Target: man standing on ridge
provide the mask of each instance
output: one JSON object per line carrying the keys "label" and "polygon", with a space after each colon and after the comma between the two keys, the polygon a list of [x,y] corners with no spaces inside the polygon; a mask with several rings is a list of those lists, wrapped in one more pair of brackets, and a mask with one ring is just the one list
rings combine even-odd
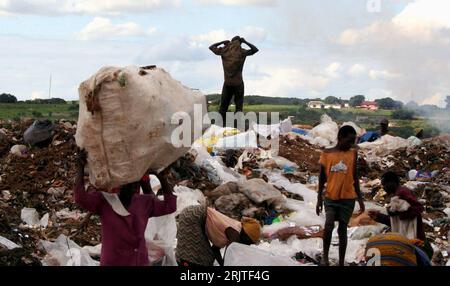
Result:
{"label": "man standing on ridge", "polygon": [[[224,41],[214,44],[209,49],[215,54],[222,57],[222,60],[224,72],[224,82],[219,111],[223,120],[223,126],[226,126],[226,115],[233,96],[236,107],[236,112],[243,112],[244,96],[244,83],[242,74],[245,61],[247,56],[251,56],[255,54],[259,51],[254,45],[248,42],[243,38],[236,36],[230,41]],[[245,44],[251,49],[249,50],[243,49],[240,45]]]}

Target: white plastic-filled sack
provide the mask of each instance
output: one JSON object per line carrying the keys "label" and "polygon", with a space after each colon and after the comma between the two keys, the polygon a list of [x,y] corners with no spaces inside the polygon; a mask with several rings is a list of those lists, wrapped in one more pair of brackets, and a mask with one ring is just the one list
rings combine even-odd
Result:
{"label": "white plastic-filled sack", "polygon": [[287,266],[300,266],[300,264],[291,258],[287,256],[283,256],[272,254],[271,252],[259,249],[255,247],[236,243],[232,243],[226,250],[224,257],[224,266]]}
{"label": "white plastic-filled sack", "polygon": [[267,201],[268,203],[272,203],[279,206],[284,200],[284,198],[280,191],[271,185],[266,182],[262,179],[252,179],[247,181],[238,183],[239,191],[243,193],[255,203],[261,203]]}
{"label": "white plastic-filled sack", "polygon": [[[332,120],[327,114],[323,114],[321,118],[321,124],[320,124],[312,129],[308,134],[310,137],[315,138],[319,137],[329,141],[331,145],[335,145],[337,142],[337,136],[339,129],[337,123]],[[321,143],[325,143],[324,140],[320,140]]]}
{"label": "white plastic-filled sack", "polygon": [[[142,68],[132,66],[124,68],[110,67],[102,68],[99,72],[81,84],[79,89],[80,99],[79,119],[77,126],[76,141],[78,146],[87,150],[90,182],[98,188],[109,189],[139,180],[148,169],[160,170],[168,166],[190,149],[185,147],[177,148],[172,143],[172,136],[180,125],[172,124],[172,116],[181,112],[190,116],[191,123],[194,124],[194,105],[198,105],[203,115],[206,113],[206,99],[200,92],[189,89],[174,79],[162,69],[154,67]],[[194,134],[200,136],[202,132],[194,132],[195,128],[191,126],[191,142],[195,141]]]}

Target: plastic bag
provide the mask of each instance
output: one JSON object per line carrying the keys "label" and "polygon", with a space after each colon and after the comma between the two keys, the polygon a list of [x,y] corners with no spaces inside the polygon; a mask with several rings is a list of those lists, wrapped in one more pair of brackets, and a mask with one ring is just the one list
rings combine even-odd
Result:
{"label": "plastic bag", "polygon": [[212,159],[207,159],[202,162],[201,167],[207,171],[208,178],[213,182],[218,185],[229,182],[236,182],[243,179],[243,176],[229,168],[227,168],[220,162],[214,158],[210,158]]}
{"label": "plastic bag", "polygon": [[202,192],[199,190],[194,190],[184,186],[176,186],[174,189],[174,193],[177,197],[177,211],[175,212],[175,216],[176,216],[180,213],[181,213],[184,208],[195,205],[201,205],[206,203],[206,199]]}
{"label": "plastic bag", "polygon": [[224,266],[287,266],[300,266],[300,264],[288,256],[284,256],[276,255],[268,251],[262,250],[255,247],[236,243],[232,243],[226,250],[224,258]]}
{"label": "plastic bag", "polygon": [[9,250],[16,249],[14,248],[19,248],[22,246],[20,246],[6,238],[2,236],[0,236],[0,246],[7,248]]}
{"label": "plastic bag", "polygon": [[259,204],[266,201],[274,204],[279,205],[284,199],[280,191],[271,185],[267,183],[261,179],[252,179],[245,182],[239,183],[239,190],[252,200],[254,202]]}
{"label": "plastic bag", "polygon": [[28,150],[26,146],[24,145],[15,145],[10,149],[10,153],[19,157],[20,157],[24,158],[28,156]]}
{"label": "plastic bag", "polygon": [[74,242],[64,235],[60,235],[55,242],[51,242],[42,240],[39,243],[40,247],[44,249],[47,253],[46,257],[41,261],[43,266],[99,266],[99,262],[92,259],[87,251],[79,246]]}
{"label": "plastic bag", "polygon": [[[313,138],[317,138],[318,137],[322,138],[320,142],[315,142],[318,143],[326,143],[325,139],[329,141],[329,145],[335,145],[337,141],[337,136],[339,129],[338,125],[326,114],[324,114],[321,118],[321,124],[320,124],[311,130],[311,131],[307,134]],[[327,146],[321,145],[325,147]]]}
{"label": "plastic bag", "polygon": [[[157,244],[159,248],[164,250],[164,256],[162,260],[162,266],[177,266],[175,255],[175,247],[176,241],[177,227],[175,218],[175,214],[171,214],[165,216],[157,217],[153,217],[149,219],[145,233],[146,242],[148,241],[152,244]],[[155,253],[149,253],[149,260],[158,261],[155,258]]]}
{"label": "plastic bag", "polygon": [[51,140],[53,135],[53,132],[55,127],[51,121],[47,120],[36,120],[25,132],[23,136],[24,140],[26,144],[34,145],[45,142]]}

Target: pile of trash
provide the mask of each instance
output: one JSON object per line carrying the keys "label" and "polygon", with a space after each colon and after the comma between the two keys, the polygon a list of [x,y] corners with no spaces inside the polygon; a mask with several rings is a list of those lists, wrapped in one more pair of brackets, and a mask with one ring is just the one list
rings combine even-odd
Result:
{"label": "pile of trash", "polygon": [[100,241],[100,223],[98,218],[90,216],[81,210],[73,203],[72,196],[73,179],[75,178],[75,157],[76,145],[73,137],[76,129],[76,123],[64,120],[54,123],[47,121],[34,121],[25,119],[19,122],[15,121],[0,121],[1,133],[5,135],[7,144],[2,148],[9,148],[9,152],[4,152],[0,159],[0,265],[42,265],[41,260],[45,254],[45,250],[38,247],[40,240],[52,240],[63,234],[82,245],[97,245]]}
{"label": "pile of trash", "polygon": [[[278,125],[257,126],[246,132],[231,128],[224,128],[213,125],[195,142],[190,150],[169,167],[177,197],[177,213],[149,220],[146,235],[149,258],[153,265],[175,265],[176,227],[177,215],[185,208],[192,205],[206,204],[235,219],[246,216],[258,219],[263,226],[260,244],[249,246],[234,244],[228,248],[224,263],[229,266],[250,265],[302,266],[318,264],[321,258],[324,215],[316,216],[317,187],[320,168],[318,162],[322,150],[334,145],[339,125],[325,116],[321,124],[313,128],[309,126],[293,126],[289,119]],[[72,198],[72,188],[75,175],[75,141],[76,123],[63,120],[52,123],[25,120],[18,122],[0,121],[0,265],[98,265],[101,248],[100,219],[78,208]],[[374,209],[386,213],[385,207],[389,200],[381,185],[380,176],[387,170],[395,170],[402,178],[402,182],[411,189],[427,209],[423,216],[426,234],[436,252],[433,261],[436,265],[444,265],[449,262],[450,198],[448,140],[443,139],[419,140],[407,140],[395,137],[386,137],[369,144],[360,145],[361,188],[366,200],[366,210]],[[371,220],[367,213],[359,215],[357,206],[348,231],[349,239],[346,262],[352,265],[363,265],[365,245],[370,237],[387,231],[387,227]],[[24,135],[31,125],[48,133],[37,142],[25,141]],[[335,229],[330,254],[331,263],[336,263],[338,258],[337,234]],[[270,144],[278,140],[279,150],[261,147],[261,138]],[[350,122],[344,124],[354,126],[359,135],[366,131]],[[152,179],[152,186],[157,188],[157,182]]]}

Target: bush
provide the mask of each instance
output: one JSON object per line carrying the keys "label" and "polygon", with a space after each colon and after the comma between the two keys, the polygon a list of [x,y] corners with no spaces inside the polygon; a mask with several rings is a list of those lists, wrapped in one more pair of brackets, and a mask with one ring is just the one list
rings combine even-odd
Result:
{"label": "bush", "polygon": [[43,116],[41,112],[35,111],[32,112],[33,117],[39,118]]}
{"label": "bush", "polygon": [[0,103],[15,103],[17,102],[17,98],[14,95],[2,93],[1,95],[0,93]]}
{"label": "bush", "polygon": [[71,104],[68,108],[68,110],[79,110],[79,104]]}
{"label": "bush", "polygon": [[414,111],[402,109],[401,109],[393,112],[392,117],[393,119],[406,120],[410,120],[414,119],[414,115],[415,115]]}

